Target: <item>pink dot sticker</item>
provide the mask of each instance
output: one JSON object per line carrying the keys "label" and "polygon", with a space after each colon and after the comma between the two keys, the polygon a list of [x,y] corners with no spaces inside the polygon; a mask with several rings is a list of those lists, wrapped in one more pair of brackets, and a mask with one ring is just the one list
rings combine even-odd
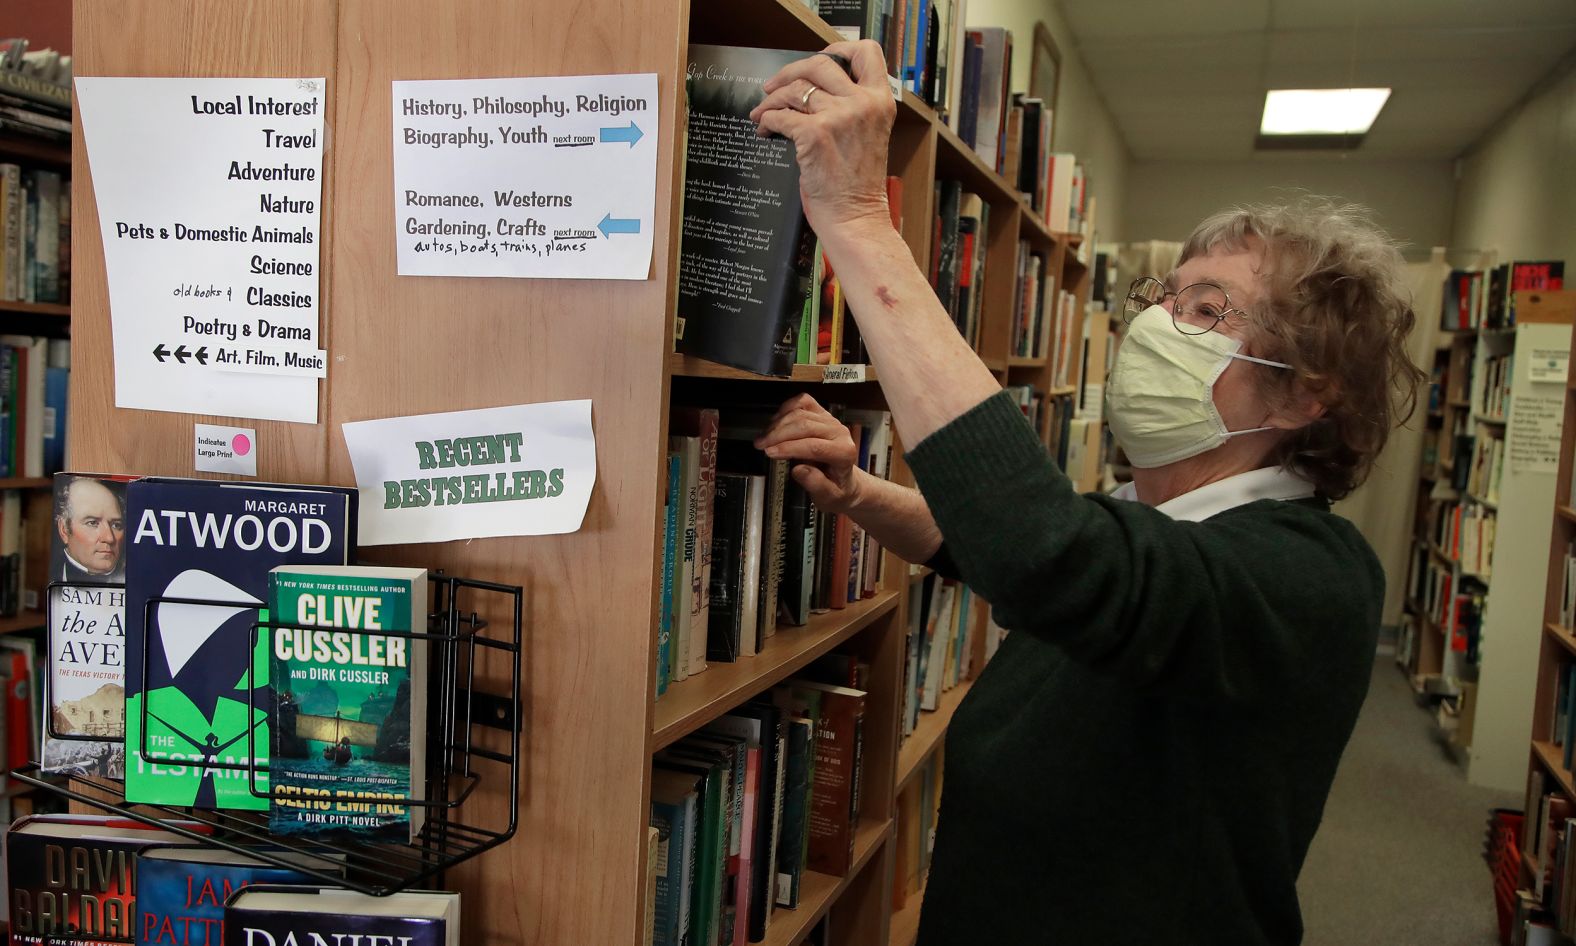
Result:
{"label": "pink dot sticker", "polygon": [[244,434],[238,434],[233,439],[231,444],[232,448],[236,455],[240,456],[244,456],[250,453],[252,445],[250,439]]}

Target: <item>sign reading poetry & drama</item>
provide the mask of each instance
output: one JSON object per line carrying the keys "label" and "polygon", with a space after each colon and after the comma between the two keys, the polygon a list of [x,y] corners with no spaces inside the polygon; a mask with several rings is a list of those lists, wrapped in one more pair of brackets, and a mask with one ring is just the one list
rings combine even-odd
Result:
{"label": "sign reading poetry & drama", "polygon": [[318,319],[325,85],[324,79],[160,78],[77,78],[76,101],[83,124],[104,251],[113,332],[116,403],[118,407],[316,423],[317,381],[327,372]]}
{"label": "sign reading poetry & drama", "polygon": [[359,542],[360,546],[441,541],[491,536],[556,534],[577,531],[582,525],[597,472],[590,400],[574,400],[344,423],[343,430],[360,492]]}
{"label": "sign reading poetry & drama", "polygon": [[646,279],[650,268],[658,135],[657,83],[655,74],[398,81],[392,83],[395,234],[399,275]]}

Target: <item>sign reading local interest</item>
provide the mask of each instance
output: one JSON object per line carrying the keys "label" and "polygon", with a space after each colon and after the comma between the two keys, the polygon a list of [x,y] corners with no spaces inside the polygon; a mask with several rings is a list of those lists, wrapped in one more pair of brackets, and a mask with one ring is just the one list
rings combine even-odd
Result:
{"label": "sign reading local interest", "polygon": [[590,400],[574,400],[344,423],[343,431],[360,490],[359,545],[373,545],[428,542],[491,536],[556,534],[577,531],[582,525],[597,472]]}
{"label": "sign reading local interest", "polygon": [[405,81],[393,82],[394,214],[399,275],[646,279],[652,250],[658,116],[655,74]]}
{"label": "sign reading local interest", "polygon": [[327,372],[318,319],[325,85],[324,79],[160,78],[77,78],[76,100],[83,124],[104,250],[113,331],[116,403],[118,407],[316,423],[317,381]]}

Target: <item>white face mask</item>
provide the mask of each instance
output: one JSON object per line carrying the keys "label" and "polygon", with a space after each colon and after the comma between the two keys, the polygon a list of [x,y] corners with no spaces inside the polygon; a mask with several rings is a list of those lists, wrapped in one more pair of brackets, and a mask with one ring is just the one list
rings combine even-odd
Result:
{"label": "white face mask", "polygon": [[1106,392],[1107,418],[1114,436],[1135,468],[1160,467],[1211,450],[1233,437],[1271,429],[1264,427],[1229,432],[1211,396],[1214,384],[1234,358],[1290,370],[1289,364],[1239,354],[1243,342],[1215,330],[1199,335],[1186,335],[1176,329],[1168,312],[1157,304],[1135,316],[1122,341]]}

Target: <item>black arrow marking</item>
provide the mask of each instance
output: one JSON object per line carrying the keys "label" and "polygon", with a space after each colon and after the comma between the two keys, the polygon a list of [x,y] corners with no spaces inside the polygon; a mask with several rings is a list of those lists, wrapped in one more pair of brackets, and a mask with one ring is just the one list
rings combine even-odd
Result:
{"label": "black arrow marking", "polygon": [[169,353],[163,343],[159,343],[152,352],[155,358],[161,363],[165,362]]}
{"label": "black arrow marking", "polygon": [[206,346],[202,346],[194,355],[199,364],[206,365],[208,359]]}
{"label": "black arrow marking", "polygon": [[176,359],[182,364],[184,364],[190,355],[185,345],[180,345],[173,354]]}

